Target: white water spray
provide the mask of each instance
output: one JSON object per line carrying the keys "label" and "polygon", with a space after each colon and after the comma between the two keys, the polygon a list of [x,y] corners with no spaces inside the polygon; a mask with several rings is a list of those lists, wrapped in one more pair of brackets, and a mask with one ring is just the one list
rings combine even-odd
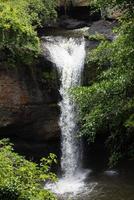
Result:
{"label": "white water spray", "polygon": [[82,173],[80,168],[81,156],[81,145],[77,137],[77,117],[75,109],[76,107],[69,93],[69,89],[81,85],[81,76],[84,64],[85,54],[86,56],[85,47],[85,43],[84,39],[76,39],[70,38],[70,39],[58,37],[54,38],[55,37],[46,37],[46,42],[44,42],[43,47],[45,49],[49,52],[49,59],[54,63],[55,63],[58,70],[61,78],[61,82],[60,93],[62,97],[62,101],[59,103],[61,110],[61,114],[59,124],[61,128],[61,143],[62,149],[61,166],[63,174],[63,178],[59,180],[59,182],[55,185],[49,185],[50,189],[51,187],[54,192],[60,193],[71,192],[75,192],[79,191],[82,187],[84,183],[85,173]]}

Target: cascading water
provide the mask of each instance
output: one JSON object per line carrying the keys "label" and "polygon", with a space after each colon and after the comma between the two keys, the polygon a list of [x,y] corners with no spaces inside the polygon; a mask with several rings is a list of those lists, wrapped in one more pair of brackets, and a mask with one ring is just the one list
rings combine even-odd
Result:
{"label": "cascading water", "polygon": [[85,43],[84,38],[78,39],[70,38],[70,39],[58,37],[46,37],[46,42],[44,42],[43,47],[45,49],[49,52],[49,59],[54,63],[55,63],[58,70],[61,78],[61,82],[60,93],[62,97],[62,101],[59,103],[61,110],[61,114],[59,124],[61,128],[61,139],[62,145],[61,143],[62,149],[61,166],[63,174],[62,178],[59,181],[56,185],[48,185],[54,192],[61,193],[70,192],[74,192],[78,190],[82,187],[83,181],[85,177],[85,173],[81,173],[80,165],[81,157],[81,145],[76,135],[77,133],[77,117],[75,109],[76,107],[69,93],[69,89],[73,87],[79,86],[81,82],[81,76],[84,64],[85,54],[86,54],[85,49]]}

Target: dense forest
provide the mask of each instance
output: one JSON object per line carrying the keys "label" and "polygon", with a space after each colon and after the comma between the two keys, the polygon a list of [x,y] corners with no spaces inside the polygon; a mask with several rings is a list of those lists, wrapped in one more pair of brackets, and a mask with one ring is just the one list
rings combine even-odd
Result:
{"label": "dense forest", "polygon": [[[90,143],[94,143],[98,137],[102,136],[105,141],[105,145],[109,154],[109,166],[115,166],[122,160],[128,161],[134,159],[134,73],[134,0],[90,0],[90,5],[94,11],[103,10],[106,14],[104,17],[107,21],[109,9],[111,12],[116,10],[118,13],[116,20],[118,24],[114,30],[115,36],[112,42],[100,35],[92,36],[96,39],[98,36],[101,41],[98,47],[87,53],[86,61],[86,65],[89,71],[96,67],[96,77],[88,85],[75,88],[71,91],[75,100],[78,105],[80,131],[78,134],[83,137]],[[38,32],[43,26],[51,21],[56,21],[57,17],[57,9],[58,1],[54,0],[0,0],[0,67],[6,66],[15,68],[19,65],[23,66],[23,64],[27,66],[37,61],[41,51],[41,44]],[[56,163],[56,155],[50,154],[48,158],[43,158],[39,164],[27,160],[13,151],[13,146],[7,138],[0,141],[0,199],[5,200],[51,200],[57,199],[51,192],[43,188],[44,181],[57,181],[56,175],[50,171],[52,163]]]}
{"label": "dense forest", "polygon": [[74,92],[76,99],[79,104],[80,108],[81,122],[81,131],[80,135],[85,135],[89,141],[93,142],[98,134],[102,134],[107,133],[105,137],[105,142],[111,153],[111,155],[109,159],[110,165],[116,165],[119,160],[124,157],[130,159],[134,159],[134,142],[133,138],[134,126],[134,62],[134,2],[130,0],[126,1],[103,1],[99,0],[94,2],[97,7],[105,9],[113,9],[116,7],[121,14],[118,18],[119,24],[115,29],[116,36],[112,42],[106,40],[102,41],[98,48],[89,53],[87,60],[87,64],[89,68],[97,65],[98,69],[98,73],[95,80],[92,84],[87,87],[82,87],[75,90]]}

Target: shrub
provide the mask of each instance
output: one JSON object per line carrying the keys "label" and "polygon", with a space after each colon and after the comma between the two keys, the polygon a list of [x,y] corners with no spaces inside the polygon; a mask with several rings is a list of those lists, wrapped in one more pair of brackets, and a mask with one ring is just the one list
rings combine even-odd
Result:
{"label": "shrub", "polygon": [[54,181],[56,180],[56,175],[50,172],[50,167],[52,163],[52,162],[56,162],[54,154],[50,154],[48,158],[43,158],[40,163],[39,165],[33,162],[27,160],[23,157],[14,152],[12,146],[9,142],[9,141],[4,139],[0,141],[0,199],[3,200],[38,200],[52,200],[56,199],[54,195],[49,191],[43,188],[44,182],[49,180]]}

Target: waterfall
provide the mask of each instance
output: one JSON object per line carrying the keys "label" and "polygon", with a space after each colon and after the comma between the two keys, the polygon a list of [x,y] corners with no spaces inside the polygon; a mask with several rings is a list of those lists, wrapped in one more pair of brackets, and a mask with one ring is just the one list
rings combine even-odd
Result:
{"label": "waterfall", "polygon": [[[78,39],[74,38],[50,37],[46,37],[46,41],[43,44],[43,48],[49,52],[49,58],[56,66],[60,75],[61,84],[60,89],[60,93],[62,97],[62,101],[59,103],[61,110],[61,114],[60,118],[59,123],[61,130],[61,148],[62,153],[61,162],[61,166],[63,174],[62,181],[59,181],[58,186],[62,188],[62,192],[63,190],[69,191],[74,190],[74,179],[76,182],[76,175],[80,182],[80,175],[78,175],[80,171],[81,159],[81,145],[79,140],[77,137],[77,119],[76,106],[70,94],[69,89],[81,85],[81,76],[84,64],[85,54],[85,42],[83,37]],[[80,186],[79,184],[75,182],[75,185]],[[64,189],[64,183],[66,183]],[[72,186],[70,185],[72,181]]]}

